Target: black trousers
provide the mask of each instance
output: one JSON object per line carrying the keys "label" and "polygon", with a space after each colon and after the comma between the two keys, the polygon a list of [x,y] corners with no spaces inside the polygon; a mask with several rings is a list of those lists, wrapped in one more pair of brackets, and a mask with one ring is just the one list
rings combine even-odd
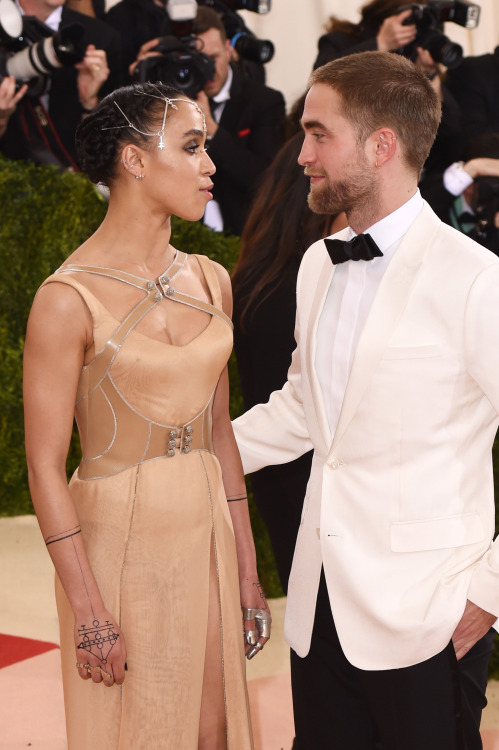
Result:
{"label": "black trousers", "polygon": [[291,650],[291,668],[296,737],[293,750],[482,750],[479,728],[482,709],[486,704],[487,666],[494,644],[494,631],[490,631],[458,663],[452,642],[439,654],[424,662],[407,668],[378,671],[365,671],[352,666],[344,655],[337,636],[323,573],[318,597],[311,649],[304,659]]}

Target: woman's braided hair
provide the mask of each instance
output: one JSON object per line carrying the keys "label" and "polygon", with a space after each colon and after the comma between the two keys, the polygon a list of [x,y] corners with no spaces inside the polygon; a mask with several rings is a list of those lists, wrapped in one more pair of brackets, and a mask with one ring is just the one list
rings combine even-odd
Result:
{"label": "woman's braided hair", "polygon": [[[163,118],[165,103],[160,97],[177,98],[188,98],[186,95],[161,82],[147,83],[134,84],[119,88],[104,98],[90,114],[81,121],[76,132],[76,145],[79,163],[82,170],[92,182],[110,186],[117,173],[121,149],[127,143],[132,143],[146,149],[155,147],[156,143],[152,139],[137,132],[136,128],[144,133],[156,133],[159,129]],[[133,124],[134,129],[128,126],[126,117]],[[167,120],[171,115],[171,111],[168,107]]]}

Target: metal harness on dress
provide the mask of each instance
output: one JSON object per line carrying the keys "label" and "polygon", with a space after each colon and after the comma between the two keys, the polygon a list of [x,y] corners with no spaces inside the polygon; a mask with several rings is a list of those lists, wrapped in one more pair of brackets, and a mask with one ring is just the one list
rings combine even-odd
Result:
{"label": "metal harness on dress", "polygon": [[[86,434],[84,422],[92,410],[111,409],[114,419],[114,435],[107,448],[98,455],[91,455],[90,445],[82,445],[83,457],[78,470],[78,478],[87,480],[109,476],[129,467],[155,458],[175,456],[176,452],[186,454],[194,450],[207,450],[213,452],[212,435],[212,413],[213,393],[201,413],[184,425],[166,425],[155,422],[136,411],[120,394],[110,376],[110,369],[115,358],[128,335],[142,318],[165,297],[204,311],[222,320],[232,328],[232,322],[224,312],[211,304],[175,290],[170,284],[185,262],[187,254],[177,251],[174,261],[164,274],[155,282],[113,269],[73,264],[61,267],[56,273],[72,272],[83,272],[114,278],[144,290],[147,294],[132,310],[116,329],[103,348],[83,370],[76,402],[80,432]],[[86,409],[82,408],[86,399]]]}

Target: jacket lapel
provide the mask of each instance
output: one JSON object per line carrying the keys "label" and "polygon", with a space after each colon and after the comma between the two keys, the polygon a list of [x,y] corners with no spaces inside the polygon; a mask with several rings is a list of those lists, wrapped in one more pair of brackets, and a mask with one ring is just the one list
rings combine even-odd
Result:
{"label": "jacket lapel", "polygon": [[346,389],[337,427],[329,453],[335,452],[353,417],[363,395],[372,378],[373,373],[389,342],[392,335],[404,312],[413,286],[424,257],[441,223],[429,207],[425,205],[398,247],[381,281],[359,341]]}
{"label": "jacket lapel", "polygon": [[[306,356],[305,360],[317,422],[324,441],[325,453],[331,444],[331,432],[320,385],[317,375],[315,365],[318,323],[333,276],[335,268],[326,252],[322,265],[318,265],[318,274],[313,276],[314,287],[308,291],[312,298],[306,336]],[[344,230],[334,235],[335,238],[340,238],[348,232]]]}

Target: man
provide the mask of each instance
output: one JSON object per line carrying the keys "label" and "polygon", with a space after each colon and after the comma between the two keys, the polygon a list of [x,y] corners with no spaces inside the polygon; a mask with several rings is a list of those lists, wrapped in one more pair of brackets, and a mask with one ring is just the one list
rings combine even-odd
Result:
{"label": "man", "polygon": [[[373,750],[379,740],[384,750],[474,750],[480,748],[479,723],[492,638],[490,630],[499,612],[499,546],[491,544],[494,528],[491,448],[499,420],[499,259],[461,233],[442,223],[423,201],[416,186],[440,120],[439,100],[427,79],[408,59],[385,52],[365,52],[333,61],[312,73],[302,121],[305,137],[299,160],[310,179],[310,207],[320,213],[346,212],[350,226],[331,239],[317,241],[305,254],[297,282],[297,345],[285,386],[233,424],[246,472],[295,459],[313,446],[314,456],[288,588],[285,635],[292,648],[292,675],[297,745],[302,750]],[[347,245],[342,242],[363,233],[370,235]]]}
{"label": "man", "polygon": [[19,7],[23,15],[34,16],[55,31],[77,23],[83,30],[82,43],[85,53],[82,61],[74,66],[67,66],[57,69],[48,77],[46,90],[39,96],[31,96],[24,85],[16,93],[16,83],[12,76],[6,76],[0,83],[0,150],[5,156],[15,159],[31,159],[38,163],[53,163],[63,167],[77,168],[74,140],[75,131],[82,117],[96,106],[99,97],[111,91],[121,84],[121,47],[118,33],[109,27],[103,21],[64,7],[64,0],[20,0]]}
{"label": "man", "polygon": [[458,67],[448,72],[448,85],[462,110],[463,136],[466,143],[472,138],[483,133],[499,132],[499,45],[494,52],[478,56],[465,57]]}
{"label": "man", "polygon": [[[233,51],[220,15],[211,7],[199,6],[193,28],[198,41],[198,49],[210,58],[215,66],[215,73],[198,94],[197,101],[205,116],[207,129],[207,143],[210,156],[218,169],[214,177],[214,200],[209,202],[203,222],[216,231],[225,230],[236,235],[241,234],[260,176],[273,159],[282,144],[285,109],[284,99],[281,93],[246,75],[231,64]],[[137,64],[149,57],[159,55],[155,49],[160,40],[156,37],[143,44],[134,63],[129,68],[131,75]]]}
{"label": "man", "polygon": [[165,5],[165,0],[121,0],[110,7],[105,17],[106,22],[120,33],[123,51],[122,60],[124,67],[124,78],[127,79],[129,66],[137,60],[141,47],[154,37],[156,46],[158,37],[172,34],[170,20]]}
{"label": "man", "polygon": [[200,7],[196,17],[195,29],[202,52],[212,59],[215,65],[215,74],[198,95],[197,100],[205,115],[206,121],[209,153],[218,170],[214,176],[214,200],[208,204],[204,222],[216,230],[224,229],[237,235],[241,234],[254,193],[261,175],[277,153],[282,142],[282,129],[285,113],[285,106],[282,94],[251,78],[247,77],[231,64],[232,49],[219,15],[212,8]]}

